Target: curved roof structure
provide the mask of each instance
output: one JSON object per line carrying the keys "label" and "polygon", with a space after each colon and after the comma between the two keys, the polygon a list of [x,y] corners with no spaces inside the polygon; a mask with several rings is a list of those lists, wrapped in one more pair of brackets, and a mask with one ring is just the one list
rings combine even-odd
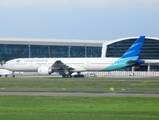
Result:
{"label": "curved roof structure", "polygon": [[[131,37],[121,38],[113,40],[110,40],[104,43],[106,45],[108,45],[116,42],[128,40],[133,39],[138,39],[140,37],[138,36],[134,36],[136,37]],[[159,40],[159,38],[153,37],[145,37],[145,39]]]}

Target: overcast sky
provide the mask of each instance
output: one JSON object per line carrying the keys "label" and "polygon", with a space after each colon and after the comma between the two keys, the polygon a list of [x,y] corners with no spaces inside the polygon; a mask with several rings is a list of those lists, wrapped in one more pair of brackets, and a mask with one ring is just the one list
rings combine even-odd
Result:
{"label": "overcast sky", "polygon": [[152,37],[159,37],[159,0],[0,0],[0,37],[19,38],[48,38],[71,39],[86,39],[103,40],[118,39],[116,38],[130,37],[144,35]]}

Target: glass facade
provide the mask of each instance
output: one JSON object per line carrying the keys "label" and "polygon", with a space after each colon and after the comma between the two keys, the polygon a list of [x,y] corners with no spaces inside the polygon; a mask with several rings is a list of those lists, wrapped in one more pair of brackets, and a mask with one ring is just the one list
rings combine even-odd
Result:
{"label": "glass facade", "polygon": [[113,43],[107,46],[106,54],[105,57],[121,57],[124,53],[132,44],[136,39],[129,39],[131,40],[126,40]]}
{"label": "glass facade", "polygon": [[101,53],[102,47],[98,47],[92,46],[94,47],[86,46],[59,46],[41,45],[12,45],[0,44],[0,61],[7,61],[11,59],[18,58],[36,58],[34,57],[41,58],[59,58],[76,57],[101,57]]}
{"label": "glass facade", "polygon": [[29,56],[29,52],[28,49],[29,51],[28,45],[12,45],[0,44],[0,58],[1,62],[3,59],[4,61],[16,58],[27,58]]}
{"label": "glass facade", "polygon": [[[159,42],[158,40],[150,39],[145,39],[145,41],[142,48],[139,58],[140,59],[159,59]],[[136,39],[127,39],[129,40],[125,40],[113,43],[107,46],[107,51],[105,56],[108,57],[121,57],[130,46],[134,43]]]}
{"label": "glass facade", "polygon": [[27,57],[33,58],[38,57],[38,58],[42,58],[47,57],[45,58],[49,57],[49,46],[41,45],[43,46],[39,45],[30,45],[30,50],[27,51],[30,51],[30,56]]}

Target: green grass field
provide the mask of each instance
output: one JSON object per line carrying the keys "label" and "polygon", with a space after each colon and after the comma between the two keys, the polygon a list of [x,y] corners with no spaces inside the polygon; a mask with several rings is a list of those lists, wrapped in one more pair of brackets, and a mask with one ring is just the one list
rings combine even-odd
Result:
{"label": "green grass field", "polygon": [[39,90],[44,91],[63,91],[63,87],[65,91],[84,92],[110,92],[110,88],[112,87],[114,88],[116,92],[155,92],[159,92],[159,82],[158,78],[70,78],[64,78],[66,79],[60,78],[1,78],[0,81],[0,91],[7,90],[12,91],[17,90],[21,91],[22,90],[28,91],[30,90],[35,91]]}
{"label": "green grass field", "polygon": [[61,78],[0,78],[0,88],[65,88],[63,87],[68,88],[108,88],[114,86],[112,87],[119,88],[125,87],[130,88],[158,88],[159,80],[158,80],[159,78],[122,78],[101,78],[64,78],[65,79]]}
{"label": "green grass field", "polygon": [[[151,120],[159,120],[159,97],[74,97],[70,97],[64,96],[66,97],[50,96],[26,96],[0,95],[0,119],[3,120],[64,120]],[[157,78],[96,78],[74,78],[70,79],[54,78],[0,78],[0,91],[14,90],[18,90],[23,91],[29,90],[58,91],[62,91],[64,87],[66,91],[70,91],[93,92],[121,92],[121,88],[125,88],[125,91],[132,92],[138,92],[144,91],[149,92],[159,92],[159,79]],[[116,91],[110,91],[109,88],[114,87]],[[133,89],[137,89],[136,91]]]}
{"label": "green grass field", "polygon": [[12,119],[19,120],[26,120],[30,119],[35,120],[88,120],[140,120],[155,120],[159,119],[159,98],[151,98],[145,97],[144,98],[138,97],[58,97],[26,96],[0,96],[0,119],[3,120],[14,120]]}

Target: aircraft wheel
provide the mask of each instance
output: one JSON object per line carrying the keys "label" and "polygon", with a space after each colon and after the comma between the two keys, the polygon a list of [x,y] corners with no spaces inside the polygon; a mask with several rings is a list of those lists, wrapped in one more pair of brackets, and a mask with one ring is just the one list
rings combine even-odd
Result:
{"label": "aircraft wheel", "polygon": [[84,77],[84,75],[81,75],[81,77]]}
{"label": "aircraft wheel", "polygon": [[5,77],[8,77],[8,75],[5,75]]}
{"label": "aircraft wheel", "polygon": [[12,77],[14,78],[15,76],[13,73]]}

